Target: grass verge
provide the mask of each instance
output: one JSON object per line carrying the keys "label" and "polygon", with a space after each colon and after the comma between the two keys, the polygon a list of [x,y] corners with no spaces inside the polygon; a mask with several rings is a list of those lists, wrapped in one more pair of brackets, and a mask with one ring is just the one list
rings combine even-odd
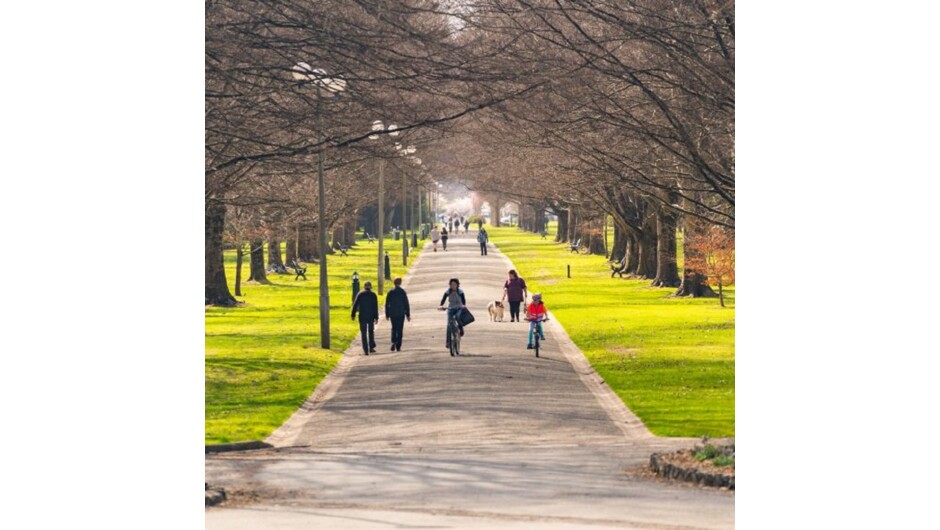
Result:
{"label": "grass verge", "polygon": [[[328,279],[330,292],[331,349],[320,349],[318,285],[319,273],[317,266],[312,264],[307,269],[308,280],[294,281],[294,275],[269,274],[270,285],[242,283],[243,305],[235,308],[207,307],[205,311],[205,443],[224,443],[264,439],[287,419],[330,371],[358,332],[358,324],[350,319],[352,297],[351,278],[353,271],[359,271],[361,282],[376,281],[377,245],[361,241],[344,257],[337,254],[328,257]],[[389,252],[393,278],[407,272],[401,264],[402,242],[387,238],[384,246]],[[235,251],[225,253],[226,277],[234,294]],[[246,255],[242,277],[248,278],[249,267]],[[379,304],[384,304],[384,296],[379,296]]]}
{"label": "grass verge", "polygon": [[[725,288],[727,308],[720,308],[717,298],[699,299],[671,298],[674,288],[652,288],[649,280],[610,279],[610,269],[604,257],[571,253],[567,245],[553,242],[554,230],[550,227],[548,239],[509,227],[488,228],[491,241],[511,259],[532,293],[541,291],[548,307],[611,388],[654,434],[661,436],[702,437],[734,437],[735,415],[734,388],[734,288]],[[567,278],[567,265],[571,267],[571,279]]]}

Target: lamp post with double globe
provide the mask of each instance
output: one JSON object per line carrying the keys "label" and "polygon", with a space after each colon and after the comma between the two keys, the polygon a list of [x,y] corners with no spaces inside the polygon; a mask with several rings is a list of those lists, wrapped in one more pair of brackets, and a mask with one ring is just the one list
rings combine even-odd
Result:
{"label": "lamp post with double globe", "polygon": [[[385,159],[381,155],[377,160],[379,177],[378,204],[378,250],[377,281],[378,287],[377,294],[382,295],[384,292],[384,222],[384,177]],[[381,120],[374,120],[371,129],[374,132],[387,132],[389,136],[393,137],[398,136],[397,125],[391,125],[385,126]],[[368,139],[375,141],[381,137],[377,134],[371,134]]]}
{"label": "lamp post with double globe", "polygon": [[315,90],[316,101],[314,116],[314,127],[316,136],[317,154],[318,203],[319,251],[320,256],[319,273],[319,308],[321,343],[321,348],[330,349],[329,292],[327,269],[327,255],[325,201],[325,188],[323,171],[322,148],[321,144],[323,137],[320,121],[321,101],[325,98],[331,98],[337,96],[346,89],[346,81],[337,77],[330,77],[324,70],[312,68],[308,63],[299,62],[292,69],[292,76],[304,86],[312,86]]}
{"label": "lamp post with double globe", "polygon": [[[407,227],[405,223],[407,202],[406,199],[406,187],[407,171],[402,169],[401,209],[402,225],[402,246],[403,266],[407,266],[408,256],[408,239],[405,232]],[[416,152],[416,148],[412,145],[404,147],[400,144],[396,144],[396,148],[401,156],[408,157]]]}

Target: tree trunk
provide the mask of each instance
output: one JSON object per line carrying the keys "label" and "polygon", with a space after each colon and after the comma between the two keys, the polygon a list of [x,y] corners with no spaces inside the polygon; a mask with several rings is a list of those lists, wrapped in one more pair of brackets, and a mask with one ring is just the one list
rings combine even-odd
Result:
{"label": "tree trunk", "polygon": [[250,241],[250,276],[248,281],[253,281],[264,284],[269,283],[265,273],[264,260],[264,241],[260,239]]}
{"label": "tree trunk", "polygon": [[534,232],[541,234],[547,231],[546,214],[544,206],[540,206],[535,209],[534,222]]}
{"label": "tree trunk", "polygon": [[568,213],[567,233],[566,240],[572,244],[576,241],[577,231],[577,226],[579,219],[578,215],[576,213],[574,208],[569,208]]}
{"label": "tree trunk", "polygon": [[345,225],[341,222],[336,222],[331,232],[331,241],[330,248],[334,250],[338,250],[340,246],[344,244],[345,236]]}
{"label": "tree trunk", "polygon": [[638,256],[637,267],[634,273],[636,276],[649,279],[653,279],[655,276],[657,262],[656,255],[656,241],[648,232],[644,232],[641,236],[637,237]]}
{"label": "tree trunk", "polygon": [[308,263],[312,263],[318,260],[319,256],[319,249],[317,243],[317,232],[315,224],[305,224],[300,226],[299,230],[298,245],[297,251],[300,260]]}
{"label": "tree trunk", "polygon": [[343,239],[342,241],[345,246],[350,247],[354,246],[356,242],[355,238],[356,230],[355,222],[351,220],[347,219],[343,224]]}
{"label": "tree trunk", "polygon": [[710,286],[706,282],[707,278],[703,275],[686,267],[684,273],[681,283],[677,291],[673,296],[682,297],[716,297],[718,296]]}
{"label": "tree trunk", "polygon": [[[596,232],[592,230],[586,232],[590,234],[590,240],[587,242],[589,251],[592,255],[602,255],[606,256],[606,246],[603,232]],[[589,228],[591,224],[597,225],[593,222],[588,225]]]}
{"label": "tree trunk", "polygon": [[242,267],[243,259],[243,246],[240,241],[236,241],[236,267],[235,290],[235,296],[243,296],[241,292]]}
{"label": "tree trunk", "polygon": [[272,238],[268,243],[268,264],[271,269],[279,273],[286,273],[286,268],[282,259],[280,241]]}
{"label": "tree trunk", "polygon": [[656,275],[652,283],[652,287],[676,287],[681,283],[678,273],[676,258],[676,216],[672,213],[665,211],[658,211],[656,215],[657,245],[657,258]]}
{"label": "tree trunk", "polygon": [[616,222],[613,224],[614,234],[613,242],[610,248],[610,261],[616,262],[620,262],[626,254],[627,248],[627,235],[625,231],[619,227],[619,226]]}
{"label": "tree trunk", "polygon": [[379,231],[377,227],[377,216],[378,208],[369,206],[361,209],[356,219],[357,226],[355,227],[354,232],[361,226],[364,230],[364,231],[377,237]]}
{"label": "tree trunk", "polygon": [[725,307],[724,299],[723,296],[722,283],[718,281],[718,289],[720,305],[721,307]]}
{"label": "tree trunk", "polygon": [[567,210],[558,210],[557,217],[558,215],[558,221],[557,232],[555,238],[555,242],[567,242],[568,226],[568,219],[569,215]]}
{"label": "tree trunk", "polygon": [[297,248],[295,239],[289,238],[286,242],[286,259],[288,263],[297,259]]}
{"label": "tree trunk", "polygon": [[639,257],[637,240],[632,234],[624,233],[624,238],[626,242],[625,246],[624,255],[626,258],[626,271],[635,271],[639,263]]}
{"label": "tree trunk", "polygon": [[225,206],[211,200],[206,206],[205,215],[205,304],[230,307],[236,305],[237,301],[230,293],[225,275],[223,249],[223,241]]}

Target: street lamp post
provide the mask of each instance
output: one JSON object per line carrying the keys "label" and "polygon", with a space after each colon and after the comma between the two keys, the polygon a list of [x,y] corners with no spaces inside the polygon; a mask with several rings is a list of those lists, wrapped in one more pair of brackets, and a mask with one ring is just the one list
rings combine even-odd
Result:
{"label": "street lamp post", "polygon": [[378,161],[379,175],[378,208],[378,245],[377,274],[378,294],[382,295],[384,291],[384,172],[385,160],[380,158]]}
{"label": "street lamp post", "polygon": [[[402,220],[402,250],[403,266],[407,266],[408,256],[408,239],[406,236],[407,225],[405,224],[406,212],[406,187],[407,171],[402,168],[401,212]],[[396,148],[402,156],[408,156],[416,152],[416,148],[412,145],[408,145],[407,147],[403,147],[399,144],[396,144]]]}
{"label": "street lamp post", "polygon": [[[416,205],[412,204],[410,220],[411,234],[411,244],[412,248],[417,248],[417,241],[415,233],[416,226],[415,211],[415,206]],[[409,157],[409,160],[415,164],[420,170],[422,162],[420,158],[414,157]],[[417,187],[416,188],[415,200],[418,200]],[[407,245],[407,239],[406,241],[406,247]]]}
{"label": "street lamp post", "polygon": [[435,216],[435,223],[437,223],[440,218],[441,214],[440,209],[441,211],[441,190],[444,186],[440,183],[437,183],[437,187],[435,190],[436,199]]}
{"label": "street lamp post", "polygon": [[[424,194],[420,184],[417,187],[416,193],[418,214],[417,215],[417,223],[418,231],[420,235],[420,240],[424,238],[423,224],[422,209],[422,203],[424,199]],[[417,247],[417,243],[415,242],[414,246]]]}
{"label": "street lamp post", "polygon": [[[418,208],[414,201],[421,201],[418,191],[417,180],[415,180],[415,197],[411,205],[411,248],[418,248],[418,238],[415,234],[415,231],[418,227],[416,216]],[[422,170],[421,167],[421,159],[415,156],[416,157],[409,157],[412,162],[418,167],[418,173],[420,174]]]}
{"label": "street lamp post", "polygon": [[[385,160],[381,156],[377,161],[378,165],[379,180],[378,203],[378,246],[377,269],[377,283],[378,287],[377,294],[382,295],[384,291],[384,262],[385,258],[384,249],[384,176]],[[396,125],[390,125],[386,128],[381,120],[375,120],[372,124],[372,131],[376,132],[383,131],[389,131],[389,136],[396,137],[399,133]],[[372,140],[378,140],[379,136],[374,134],[368,137]]]}
{"label": "street lamp post", "polygon": [[403,169],[402,174],[401,202],[402,240],[402,248],[403,266],[407,266],[408,258],[408,244],[406,219],[407,199],[406,181],[407,171]]}
{"label": "street lamp post", "polygon": [[323,172],[322,147],[320,145],[323,137],[320,122],[320,109],[322,97],[334,97],[346,89],[346,83],[344,79],[329,77],[323,69],[313,69],[308,63],[300,62],[293,67],[292,72],[294,79],[303,83],[310,83],[314,86],[316,93],[316,101],[314,119],[314,126],[316,135],[317,155],[319,248],[320,259],[319,274],[319,308],[321,343],[321,348],[330,349],[329,291],[327,269],[326,221],[325,208],[325,186]]}
{"label": "street lamp post", "polygon": [[421,202],[421,194],[417,186],[415,186],[415,193],[414,198],[411,202],[411,248],[418,248],[418,216],[422,214],[418,213],[421,211],[418,206]]}

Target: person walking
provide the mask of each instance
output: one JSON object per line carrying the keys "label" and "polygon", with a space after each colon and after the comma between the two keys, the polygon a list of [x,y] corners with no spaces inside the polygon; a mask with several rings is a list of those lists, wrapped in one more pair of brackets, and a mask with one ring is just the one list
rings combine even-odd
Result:
{"label": "person walking", "polygon": [[465,234],[469,232],[469,227],[470,223],[469,218],[468,218],[464,220],[464,224]]}
{"label": "person walking", "polygon": [[410,306],[407,294],[401,286],[402,278],[395,278],[393,283],[395,287],[387,293],[385,303],[385,313],[386,319],[391,320],[392,332],[392,351],[401,351],[404,322],[406,318],[410,323]]}
{"label": "person walking", "polygon": [[441,239],[443,247],[444,252],[445,251],[447,250],[448,232],[446,225],[442,230],[441,235]]}
{"label": "person walking", "polygon": [[364,290],[359,292],[356,297],[352,310],[352,319],[356,319],[357,311],[359,314],[359,321],[363,348],[365,355],[376,352],[376,345],[374,337],[374,327],[378,322],[379,318],[378,311],[378,302],[376,294],[372,290],[372,282],[366,281],[364,285]]}
{"label": "person walking", "polygon": [[481,256],[487,255],[487,249],[488,235],[484,228],[480,228],[477,238],[477,240],[480,244]]}
{"label": "person walking", "polygon": [[479,217],[477,221],[478,229],[478,230],[482,230],[483,228],[483,221],[482,216],[480,219]]}
{"label": "person walking", "polygon": [[431,229],[430,235],[432,240],[434,253],[436,252],[438,243],[441,237],[441,233],[436,224],[432,230]]}
{"label": "person walking", "polygon": [[504,293],[502,299],[504,301],[508,299],[510,310],[511,322],[520,322],[520,305],[526,303],[528,296],[527,287],[523,279],[519,277],[515,270],[508,270],[509,279],[504,284]]}

